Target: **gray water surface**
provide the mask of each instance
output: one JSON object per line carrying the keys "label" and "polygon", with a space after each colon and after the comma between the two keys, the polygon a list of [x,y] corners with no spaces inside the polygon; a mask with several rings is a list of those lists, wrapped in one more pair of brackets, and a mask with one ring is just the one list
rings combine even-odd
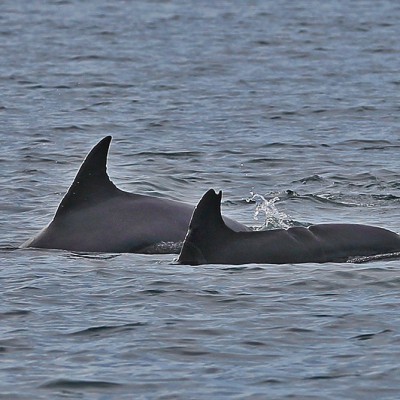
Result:
{"label": "gray water surface", "polygon": [[361,264],[249,265],[236,267],[215,265],[192,267],[173,264],[174,255],[82,254],[51,250],[17,249],[20,245],[49,222],[88,151],[105,135],[113,135],[108,168],[112,180],[124,190],[196,203],[210,187],[224,191],[223,213],[255,227],[264,221],[253,219],[256,204],[246,201],[253,191],[269,199],[278,196],[277,209],[286,215],[289,225],[329,222],[367,223],[400,231],[400,110],[399,106],[400,64],[400,5],[395,1],[200,1],[40,1],[4,0],[0,5],[0,186],[1,190],[0,217],[0,397],[14,399],[290,399],[399,399],[400,261],[383,260]]}

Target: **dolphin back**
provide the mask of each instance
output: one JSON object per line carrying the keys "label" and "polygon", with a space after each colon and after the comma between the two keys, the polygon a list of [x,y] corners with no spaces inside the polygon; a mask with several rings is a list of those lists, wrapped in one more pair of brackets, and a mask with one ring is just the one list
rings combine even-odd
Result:
{"label": "dolphin back", "polygon": [[[83,162],[72,184],[63,198],[51,222],[35,236],[21,245],[21,247],[30,247],[60,249],[75,251],[94,252],[176,253],[181,248],[181,244],[187,232],[193,209],[191,205],[172,200],[126,192],[116,187],[111,181],[107,173],[107,159],[112,136],[106,136],[92,148]],[[236,231],[246,231],[247,227],[233,220],[225,218],[227,225]],[[197,253],[197,258],[201,258]]]}
{"label": "dolphin back", "polygon": [[286,229],[276,229],[263,231],[243,232],[234,232],[224,224],[221,215],[221,192],[217,193],[210,189],[203,197],[194,211],[178,262],[185,264],[197,265],[206,263],[211,264],[247,264],[251,263],[266,264],[345,262],[353,257],[382,255],[400,252],[400,236],[394,232],[379,227],[356,224],[318,224],[307,227],[293,227]]}

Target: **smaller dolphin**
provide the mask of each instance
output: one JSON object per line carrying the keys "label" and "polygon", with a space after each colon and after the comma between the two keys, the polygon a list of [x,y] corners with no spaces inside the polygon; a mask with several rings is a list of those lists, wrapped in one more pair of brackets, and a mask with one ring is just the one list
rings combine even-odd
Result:
{"label": "smaller dolphin", "polygon": [[[107,136],[100,141],[89,153],[83,162],[71,186],[61,202],[51,223],[35,236],[23,244],[22,247],[58,249],[87,252],[106,252],[119,253],[123,252],[144,253],[178,253],[187,230],[194,207],[190,205],[176,201],[149,196],[130,193],[118,189],[110,180],[106,168],[108,152],[112,136]],[[227,218],[226,222],[232,229],[239,230],[249,229],[238,222]]]}
{"label": "smaller dolphin", "polygon": [[400,235],[385,229],[371,226],[354,224],[325,224],[313,225],[307,228],[301,227],[292,227],[288,229],[276,229],[267,231],[235,232],[226,226],[221,216],[221,204],[222,192],[217,193],[211,189],[202,198],[194,211],[182,249],[178,259],[178,263],[191,265],[206,264],[234,264],[263,263],[275,264],[292,263],[303,263],[346,262],[350,257],[365,256],[400,252]]}

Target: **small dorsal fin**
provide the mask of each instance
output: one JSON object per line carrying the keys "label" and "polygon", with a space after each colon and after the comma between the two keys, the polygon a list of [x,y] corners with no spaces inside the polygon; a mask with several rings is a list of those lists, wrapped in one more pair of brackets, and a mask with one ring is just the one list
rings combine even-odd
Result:
{"label": "small dorsal fin", "polygon": [[101,200],[102,197],[107,196],[120,190],[111,182],[107,173],[107,156],[112,136],[106,136],[96,145],[93,148],[86,157],[81,166],[72,184],[60,204],[56,213],[56,217],[61,215],[66,212],[71,208],[76,206],[83,207],[90,204],[89,202]]}
{"label": "small dorsal fin", "polygon": [[192,217],[192,220],[190,224],[192,228],[203,227],[207,229],[211,227],[217,227],[222,228],[226,227],[221,214],[221,203],[222,193],[220,190],[217,194],[212,188],[205,193],[196,207]]}
{"label": "small dorsal fin", "polygon": [[184,264],[196,265],[208,262],[208,255],[212,250],[228,232],[234,232],[226,226],[221,215],[221,204],[222,192],[216,193],[213,189],[209,189],[203,196],[194,210],[187,234],[185,238],[181,252],[177,262]]}

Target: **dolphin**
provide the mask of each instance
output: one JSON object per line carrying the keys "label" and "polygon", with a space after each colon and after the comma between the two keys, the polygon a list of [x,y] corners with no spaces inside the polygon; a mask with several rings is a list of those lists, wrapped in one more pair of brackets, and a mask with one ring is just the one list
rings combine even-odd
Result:
{"label": "dolphin", "polygon": [[[72,184],[60,204],[51,223],[35,236],[24,243],[22,247],[61,249],[83,252],[140,253],[178,253],[186,233],[194,207],[181,202],[138,194],[128,193],[117,188],[109,178],[106,167],[108,151],[112,137],[107,135],[89,153],[83,162]],[[226,218],[226,223],[234,230],[247,230],[247,227],[233,220]]]}
{"label": "dolphin", "polygon": [[202,198],[195,209],[177,263],[194,265],[205,264],[246,264],[251,263],[266,264],[343,262],[348,261],[350,257],[365,256],[400,252],[400,235],[379,227],[355,224],[319,224],[308,227],[292,227],[288,229],[275,229],[267,231],[235,232],[226,225],[221,217],[221,204],[222,192],[217,193],[211,188]]}

